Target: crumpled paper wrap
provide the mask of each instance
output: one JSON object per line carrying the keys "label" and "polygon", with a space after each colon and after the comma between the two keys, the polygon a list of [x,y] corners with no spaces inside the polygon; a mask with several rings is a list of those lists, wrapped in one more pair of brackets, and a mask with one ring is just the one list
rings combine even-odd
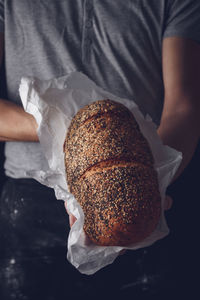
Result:
{"label": "crumpled paper wrap", "polygon": [[[28,175],[45,185],[54,188],[57,199],[61,199],[67,202],[68,209],[77,219],[70,231],[68,239],[68,249],[67,258],[81,273],[88,274],[92,274],[107,265],[112,263],[119,254],[122,249],[136,249],[149,246],[158,240],[165,237],[169,233],[164,214],[164,204],[166,189],[173,177],[181,161],[182,157],[181,153],[167,146],[163,145],[156,132],[156,127],[148,116],[144,118],[134,101],[120,98],[106,91],[99,87],[85,75],[79,72],[73,72],[65,76],[45,81],[34,78],[22,78],[19,91],[25,111],[33,115],[37,121],[38,127],[38,134],[40,142],[49,166],[49,169],[34,171],[30,171]],[[156,229],[151,235],[141,242],[127,247],[121,247],[111,246],[107,247],[97,246],[90,242],[83,231],[84,215],[80,206],[68,189],[66,179],[65,172],[63,146],[67,130],[71,120],[80,108],[94,101],[103,99],[109,99],[120,102],[130,109],[137,121],[143,134],[149,142],[155,161],[155,168],[158,174],[159,185],[162,201],[162,211],[159,223]]]}

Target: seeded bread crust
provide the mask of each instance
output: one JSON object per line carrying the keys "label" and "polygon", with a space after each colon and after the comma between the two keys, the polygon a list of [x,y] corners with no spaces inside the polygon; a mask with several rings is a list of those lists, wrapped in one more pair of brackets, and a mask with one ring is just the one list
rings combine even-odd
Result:
{"label": "seeded bread crust", "polygon": [[64,146],[66,173],[67,180],[70,192],[73,194],[82,207],[85,216],[84,229],[89,238],[96,244],[106,246],[114,245],[123,246],[138,242],[142,240],[150,234],[156,227],[159,220],[161,208],[161,202],[156,171],[154,170],[152,153],[146,140],[140,131],[139,127],[133,115],[126,107],[119,103],[109,100],[100,100],[88,105],[79,111],[73,118],[68,130]]}

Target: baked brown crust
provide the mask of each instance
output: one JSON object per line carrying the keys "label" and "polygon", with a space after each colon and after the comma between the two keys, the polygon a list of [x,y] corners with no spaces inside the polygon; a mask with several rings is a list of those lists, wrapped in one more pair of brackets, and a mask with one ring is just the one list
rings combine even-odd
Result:
{"label": "baked brown crust", "polygon": [[161,209],[161,202],[156,171],[154,170],[152,153],[146,140],[143,136],[133,115],[126,107],[119,103],[109,100],[101,100],[88,105],[79,111],[72,120],[68,130],[64,146],[66,173],[69,189],[81,205],[85,214],[84,229],[89,238],[95,243],[99,245],[115,245],[124,246],[141,241],[153,231],[158,223]]}

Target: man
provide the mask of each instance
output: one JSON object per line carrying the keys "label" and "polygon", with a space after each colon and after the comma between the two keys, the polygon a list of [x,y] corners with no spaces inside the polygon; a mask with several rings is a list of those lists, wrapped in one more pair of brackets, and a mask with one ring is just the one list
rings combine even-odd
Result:
{"label": "man", "polygon": [[[148,113],[158,126],[158,133],[163,143],[183,152],[183,161],[177,173],[176,178],[181,174],[192,158],[199,138],[200,58],[200,25],[199,21],[200,5],[198,0],[158,0],[98,1],[86,0],[64,1],[60,0],[54,1],[0,0],[0,54],[5,60],[8,100],[0,99],[0,141],[6,141],[5,154],[5,172],[9,179],[3,191],[1,202],[2,228],[6,229],[6,222],[8,226],[8,239],[2,234],[2,239],[3,250],[19,245],[18,250],[33,255],[26,243],[30,243],[37,253],[38,249],[53,249],[64,246],[65,234],[64,229],[65,223],[63,214],[57,227],[54,223],[61,211],[53,214],[54,197],[48,189],[39,185],[29,178],[28,171],[33,170],[39,170],[46,161],[38,142],[37,131],[37,124],[32,116],[24,112],[19,98],[18,87],[22,76],[35,76],[41,79],[48,79],[61,76],[71,71],[78,69],[87,75],[103,88],[119,96],[135,100],[144,114]],[[32,209],[22,207],[20,198],[24,200]],[[31,237],[22,230],[26,227],[33,231]],[[20,210],[26,212],[18,220]],[[121,286],[121,292],[125,291],[128,285]],[[11,236],[16,243],[10,242]],[[44,218],[49,214],[49,219]],[[47,219],[50,224],[45,224]]]}

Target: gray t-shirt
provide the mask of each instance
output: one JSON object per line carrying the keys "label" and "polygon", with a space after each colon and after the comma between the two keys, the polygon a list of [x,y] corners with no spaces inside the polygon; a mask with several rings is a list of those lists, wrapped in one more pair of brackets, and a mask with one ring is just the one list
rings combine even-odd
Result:
{"label": "gray t-shirt", "polygon": [[[155,122],[159,124],[162,108],[164,92],[163,88],[161,55],[162,43],[163,38],[171,36],[181,36],[200,42],[200,0],[194,0],[70,0],[0,0],[0,29],[5,35],[5,58],[6,76],[9,100],[20,103],[18,88],[22,76],[33,76],[44,79],[62,76],[71,71],[76,70],[83,72],[103,88],[119,96],[132,99],[137,103],[144,114],[149,113]],[[5,165],[6,175],[17,178],[25,177],[25,170],[40,170],[45,162],[39,143],[19,142],[7,142],[5,150],[6,160]]]}

